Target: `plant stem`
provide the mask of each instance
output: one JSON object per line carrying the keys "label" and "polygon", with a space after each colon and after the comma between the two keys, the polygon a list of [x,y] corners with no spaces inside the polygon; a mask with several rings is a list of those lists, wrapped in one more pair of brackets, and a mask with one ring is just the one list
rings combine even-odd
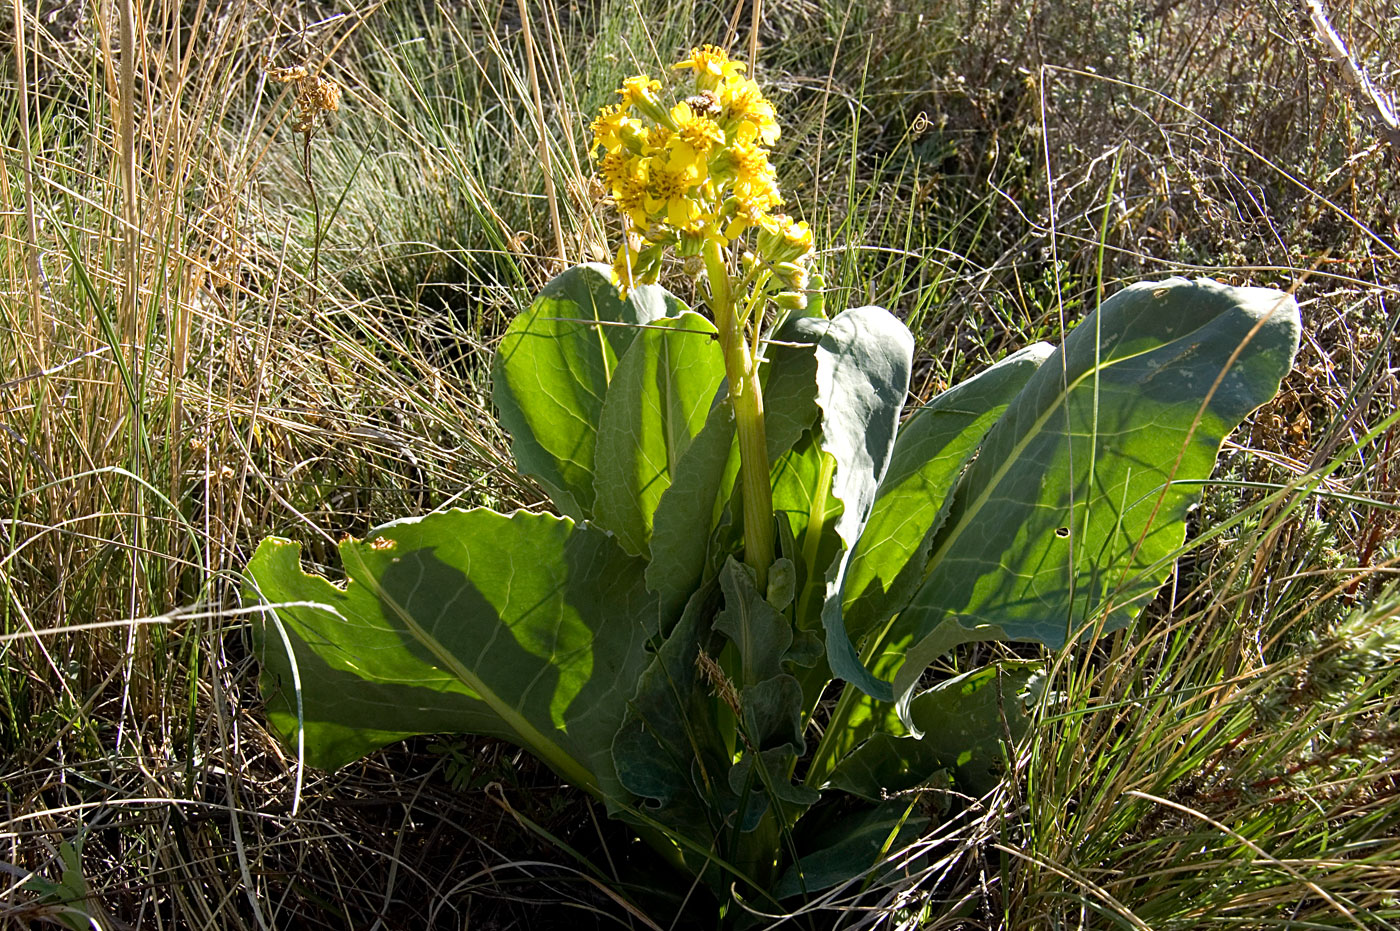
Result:
{"label": "plant stem", "polygon": [[348,410],[340,398],[330,364],[326,344],[326,335],[319,316],[319,253],[323,234],[318,192],[312,172],[311,144],[314,130],[308,127],[303,134],[303,176],[309,191],[313,213],[312,261],[308,286],[308,307],[312,330],[317,342],[329,393],[338,410]]}
{"label": "plant stem", "polygon": [[705,245],[704,256],[709,282],[711,307],[723,355],[740,448],[740,485],[742,490],[745,563],[755,570],[759,592],[766,590],[768,570],[773,560],[774,546],[773,513],[763,402],[756,362],[745,341],[741,322],[738,317],[727,271],[718,244],[710,242]]}
{"label": "plant stem", "polygon": [[844,683],[836,706],[812,757],[804,784],[815,787],[821,785],[834,769],[840,752],[835,744],[840,739],[848,738],[848,719],[862,693],[854,686],[849,683]]}

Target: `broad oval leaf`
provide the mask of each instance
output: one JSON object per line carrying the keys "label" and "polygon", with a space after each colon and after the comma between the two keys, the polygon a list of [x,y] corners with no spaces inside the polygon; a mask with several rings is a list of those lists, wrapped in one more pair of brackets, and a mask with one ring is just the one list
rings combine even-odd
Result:
{"label": "broad oval leaf", "polygon": [[706,569],[715,562],[709,548],[740,467],[733,408],[726,398],[718,398],[710,410],[703,427],[696,433],[671,474],[671,481],[655,507],[650,545],[650,560],[646,572],[647,585],[658,594],[660,615],[664,620],[677,617],[693,593],[707,580]]}
{"label": "broad oval leaf", "polygon": [[1072,633],[1115,629],[1128,623],[1164,582],[1184,540],[1186,510],[1196,502],[1225,436],[1253,410],[1273,397],[1297,350],[1300,328],[1297,304],[1275,289],[1233,288],[1208,279],[1139,283],[1115,295],[1071,333],[1060,350],[1040,367],[987,436],[974,462],[960,481],[947,519],[933,541],[923,583],[874,651],[905,655],[892,691],[907,698],[927,664],[952,643],[975,639],[1033,640],[1058,648]]}
{"label": "broad oval leaf", "polygon": [[[256,651],[262,664],[260,682],[270,726],[291,752],[318,769],[335,769],[404,738],[425,733],[468,732],[503,738],[511,736],[505,724],[471,688],[448,672],[425,664],[405,648],[398,630],[384,624],[365,624],[360,619],[379,614],[377,595],[362,585],[336,586],[323,577],[308,575],[300,567],[300,545],[271,536],[261,542],[247,568],[244,602],[268,605],[262,624],[254,626]],[[342,630],[354,629],[354,644],[345,643]],[[362,660],[365,656],[376,658],[371,671]]]}
{"label": "broad oval leaf", "polygon": [[594,523],[615,533],[626,550],[635,556],[647,553],[652,534],[653,516],[694,437],[701,431],[724,376],[724,364],[713,324],[698,314],[687,312],[678,317],[657,320],[636,335],[614,373],[600,415],[595,451]]}
{"label": "broad oval leaf", "polygon": [[[951,504],[950,492],[986,434],[1037,369],[1054,350],[1048,343],[1037,343],[1018,352],[943,393],[909,417],[900,428],[889,468],[880,486],[876,502],[848,566],[842,598],[845,627],[852,644],[862,644],[907,602],[922,580],[929,547]],[[813,774],[823,779],[827,768],[880,729],[899,731],[891,690],[886,686],[875,695],[851,690],[841,697],[841,727],[825,735]],[[903,653],[879,653],[880,641],[871,639],[861,659],[877,682],[889,682],[903,659]]]}
{"label": "broad oval leaf", "polygon": [[810,317],[794,321],[800,331],[804,327],[821,330],[816,345],[817,404],[820,409],[822,449],[833,457],[836,465],[831,492],[844,505],[836,526],[848,549],[854,546],[873,505],[878,486],[888,466],[908,388],[914,343],[908,328],[885,309],[869,305],[845,311],[830,321]]}
{"label": "broad oval leaf", "polygon": [[[563,776],[612,803],[626,800],[612,770],[611,742],[625,714],[627,698],[648,661],[644,646],[656,623],[655,597],[644,589],[642,561],[626,555],[608,534],[565,518],[520,512],[507,516],[479,508],[390,523],[371,532],[365,541],[347,541],[339,548],[348,577],[343,590],[299,570],[297,546],[280,540],[265,540],[247,569],[251,587],[265,599],[320,602],[332,609],[271,606],[293,650],[304,698],[298,722],[289,666],[276,632],[264,635],[264,686],[280,736],[294,745],[298,724],[304,732],[308,761],[325,766],[346,762],[402,736],[447,730],[504,737],[532,751]],[[397,703],[407,698],[432,711],[418,719]]]}
{"label": "broad oval leaf", "polygon": [[512,435],[512,451],[520,469],[540,482],[559,511],[577,519],[591,518],[594,499],[594,450],[605,397],[619,361],[643,325],[687,311],[683,303],[658,286],[636,286],[624,299],[612,283],[608,266],[592,264],[573,267],[548,282],[527,311],[513,320],[499,346],[493,366],[493,397],[503,424]]}

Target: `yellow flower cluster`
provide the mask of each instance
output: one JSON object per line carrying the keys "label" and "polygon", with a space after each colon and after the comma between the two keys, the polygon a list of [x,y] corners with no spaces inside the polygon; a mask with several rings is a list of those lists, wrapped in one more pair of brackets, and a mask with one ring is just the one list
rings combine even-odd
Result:
{"label": "yellow flower cluster", "polygon": [[[603,108],[591,126],[598,173],[626,223],[627,231],[613,267],[620,287],[656,281],[664,251],[673,245],[684,258],[699,257],[707,240],[725,246],[755,226],[771,241],[776,237],[793,257],[773,261],[794,261],[812,251],[810,230],[775,212],[783,203],[767,153],[780,134],[772,104],[765,98],[756,82],[744,75],[745,65],[731,60],[723,50],[709,45],[694,49],[674,69],[691,72],[695,93],[666,108],[660,100],[661,82],[642,74],[627,79],[620,90],[621,103]],[[698,258],[687,265],[698,270]]]}

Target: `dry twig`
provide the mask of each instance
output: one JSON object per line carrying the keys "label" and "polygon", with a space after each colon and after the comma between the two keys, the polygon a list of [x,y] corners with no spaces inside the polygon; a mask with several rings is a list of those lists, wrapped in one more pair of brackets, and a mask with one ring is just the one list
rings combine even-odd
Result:
{"label": "dry twig", "polygon": [[1332,25],[1321,0],[1306,0],[1305,7],[1317,38],[1332,59],[1361,109],[1375,122],[1400,156],[1400,122],[1393,108],[1350,53],[1340,36]]}

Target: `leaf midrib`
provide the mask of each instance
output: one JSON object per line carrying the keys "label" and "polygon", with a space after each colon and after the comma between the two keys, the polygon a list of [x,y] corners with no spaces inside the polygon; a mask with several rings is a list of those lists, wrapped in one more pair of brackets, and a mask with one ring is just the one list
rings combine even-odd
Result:
{"label": "leaf midrib", "polygon": [[485,683],[412,617],[410,613],[385,591],[356,549],[352,546],[346,548],[347,564],[352,558],[360,572],[362,583],[373,589],[377,597],[391,608],[410,633],[438,660],[441,665],[476,693],[528,746],[567,779],[601,799],[605,798],[593,774],[556,742],[550,739],[524,716]]}

